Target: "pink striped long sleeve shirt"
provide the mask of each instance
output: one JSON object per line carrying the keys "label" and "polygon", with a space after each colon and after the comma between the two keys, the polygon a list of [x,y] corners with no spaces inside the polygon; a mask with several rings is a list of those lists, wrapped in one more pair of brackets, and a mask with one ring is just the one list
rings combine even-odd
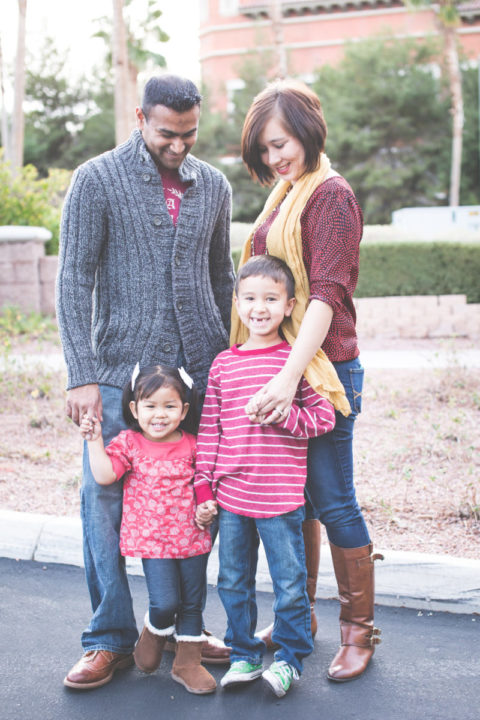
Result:
{"label": "pink striped long sleeve shirt", "polygon": [[335,424],[335,412],[331,403],[313,391],[304,378],[300,381],[290,413],[282,422],[266,425],[251,423],[245,413],[245,406],[250,398],[282,369],[291,350],[286,341],[268,348],[246,351],[236,346],[219,354],[211,367],[197,442],[195,489],[198,504],[214,497],[220,506],[236,514],[260,518],[271,517],[289,512],[304,504],[308,438],[320,435],[332,430]]}

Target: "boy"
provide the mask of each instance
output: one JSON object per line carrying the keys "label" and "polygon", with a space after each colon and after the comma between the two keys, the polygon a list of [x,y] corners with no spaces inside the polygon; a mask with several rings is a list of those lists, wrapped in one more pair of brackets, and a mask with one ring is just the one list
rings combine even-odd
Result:
{"label": "boy", "polygon": [[[291,348],[282,338],[280,327],[283,319],[291,314],[295,303],[293,274],[281,259],[267,255],[251,258],[241,269],[236,279],[235,302],[241,320],[248,330],[248,341],[219,354],[211,367],[198,438],[195,489],[197,497],[197,524],[204,526],[211,522],[218,509],[220,534],[218,591],[228,617],[225,641],[231,648],[231,667],[221,681],[223,687],[254,680],[261,675],[278,697],[282,697],[302,671],[302,661],[313,649],[310,622],[310,608],[306,590],[306,574],[302,527],[308,438],[333,430],[335,419],[333,405],[314,392],[303,377],[292,406],[285,411],[273,410],[273,423],[263,424],[253,415],[247,415],[245,408],[250,398],[283,367]],[[259,535],[264,545],[275,593],[273,641],[279,645],[274,663],[264,672],[261,662],[266,645],[255,634],[257,611],[255,599],[255,576]]]}

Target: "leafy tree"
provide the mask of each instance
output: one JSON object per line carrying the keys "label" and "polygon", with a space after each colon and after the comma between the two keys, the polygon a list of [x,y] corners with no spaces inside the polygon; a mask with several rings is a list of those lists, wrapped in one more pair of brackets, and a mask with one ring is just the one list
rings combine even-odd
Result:
{"label": "leafy tree", "polygon": [[241,134],[246,114],[255,95],[265,87],[272,60],[270,53],[254,53],[238,67],[238,75],[244,86],[235,91],[231,98],[227,117],[220,113],[211,113],[209,106],[209,95],[208,88],[203,89],[204,97],[199,137],[193,153],[199,157],[215,165],[224,172],[232,185],[233,195],[233,205],[232,220],[250,222],[254,220],[262,208],[269,191],[255,184],[241,161]]}
{"label": "leafy tree", "polygon": [[24,158],[25,164],[34,164],[42,175],[46,176],[50,167],[61,167],[66,165],[65,158],[73,142],[74,128],[80,126],[82,117],[88,113],[88,95],[82,84],[74,88],[70,86],[64,72],[65,56],[59,53],[52,38],[47,38],[36,66],[31,62],[27,71],[25,98],[30,109],[25,115],[25,145]]}
{"label": "leafy tree", "polygon": [[64,73],[65,55],[59,52],[51,38],[47,38],[38,58],[30,62],[27,74],[26,94],[27,104],[25,138],[25,164],[34,164],[42,176],[47,176],[49,168],[57,167],[72,169],[85,160],[114,146],[113,84],[109,74],[100,68],[95,69],[95,80],[88,83],[85,78],[80,78],[74,86]]}
{"label": "leafy tree", "polygon": [[345,175],[353,187],[363,208],[367,224],[390,223],[392,211],[405,206],[437,204],[446,197],[448,188],[449,132],[448,104],[432,65],[437,49],[435,43],[407,40],[402,43],[386,36],[347,46],[344,60],[334,68],[326,66],[317,71],[314,86],[322,102],[329,130],[327,150],[334,166]]}

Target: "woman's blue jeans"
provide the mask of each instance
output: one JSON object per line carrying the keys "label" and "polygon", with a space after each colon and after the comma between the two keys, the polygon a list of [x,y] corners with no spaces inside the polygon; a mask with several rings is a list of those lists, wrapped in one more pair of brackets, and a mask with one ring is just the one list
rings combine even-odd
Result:
{"label": "woman's blue jeans", "polygon": [[263,543],[272,580],[275,597],[274,605],[275,619],[272,640],[281,647],[275,654],[275,659],[286,661],[301,672],[304,658],[313,651],[310,618],[310,608],[306,590],[306,578],[305,557],[302,527],[305,513],[302,507],[292,512],[270,518],[254,518],[238,515],[219,507],[219,529],[220,533],[219,556],[220,566],[218,582],[218,591],[229,621],[224,642],[231,647],[231,662],[245,660],[253,664],[260,664],[265,650],[265,643],[254,635],[256,626],[255,576],[258,541],[259,535]]}
{"label": "woman's blue jeans", "polygon": [[[119,533],[122,513],[123,485],[122,481],[106,486],[97,484],[90,469],[87,446],[85,442],[83,460],[83,473],[81,493],[81,512],[83,531],[83,546],[86,577],[91,600],[93,615],[89,625],[82,635],[82,645],[86,651],[103,649],[119,653],[131,653],[138,636],[125,567],[125,560],[119,553]],[[105,445],[125,427],[121,405],[122,390],[109,386],[100,386],[103,405],[103,417],[102,430]]]}
{"label": "woman's blue jeans", "polygon": [[358,358],[351,361],[334,363],[339,378],[344,386],[353,413],[346,418],[340,413],[336,411],[336,425],[333,431],[309,441],[308,452],[308,472],[305,493],[307,500],[307,518],[317,518],[325,525],[329,541],[339,547],[346,548],[362,547],[370,543],[370,537],[361,510],[357,502],[353,479],[353,432],[355,420],[361,408],[364,371]]}
{"label": "woman's blue jeans", "polygon": [[160,630],[167,629],[175,624],[177,635],[197,637],[202,634],[202,612],[206,590],[206,571],[209,554],[202,554],[190,558],[174,559],[163,558],[142,560],[149,596],[149,620],[154,627]]}

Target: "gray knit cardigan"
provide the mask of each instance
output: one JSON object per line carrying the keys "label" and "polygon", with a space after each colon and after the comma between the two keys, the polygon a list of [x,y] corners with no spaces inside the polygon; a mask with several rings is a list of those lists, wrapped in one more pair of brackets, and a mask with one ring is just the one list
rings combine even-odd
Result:
{"label": "gray knit cardigan", "polygon": [[182,200],[176,228],[166,208],[161,178],[138,129],[127,142],[85,163],[75,171],[63,208],[57,287],[57,315],[68,373],[68,389],[94,382],[123,388],[137,361],[142,365],[158,362],[175,366],[180,352],[184,353],[188,370],[201,392],[205,389],[209,368],[216,355],[227,347],[233,284],[233,273],[229,242],[231,206],[231,189],[222,172],[188,154],[179,170],[181,179],[191,183]]}

